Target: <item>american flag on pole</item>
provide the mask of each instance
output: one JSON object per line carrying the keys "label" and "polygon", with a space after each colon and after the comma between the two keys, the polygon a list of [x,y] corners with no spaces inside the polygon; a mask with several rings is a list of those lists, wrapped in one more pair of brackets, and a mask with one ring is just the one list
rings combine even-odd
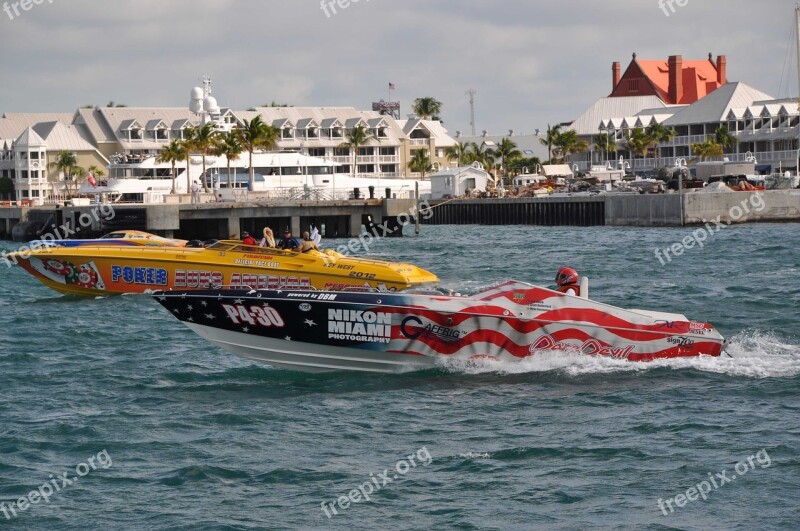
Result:
{"label": "american flag on pole", "polygon": [[396,87],[394,83],[390,82],[388,84],[389,90],[394,90]]}

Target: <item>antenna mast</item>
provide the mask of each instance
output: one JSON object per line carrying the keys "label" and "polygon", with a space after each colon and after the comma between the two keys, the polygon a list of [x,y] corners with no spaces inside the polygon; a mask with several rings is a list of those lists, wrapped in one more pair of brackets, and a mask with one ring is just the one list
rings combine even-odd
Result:
{"label": "antenna mast", "polygon": [[475,89],[470,88],[465,94],[469,95],[470,99],[469,98],[470,110],[470,117],[471,135],[475,137],[475,127],[474,104],[474,97],[476,93]]}

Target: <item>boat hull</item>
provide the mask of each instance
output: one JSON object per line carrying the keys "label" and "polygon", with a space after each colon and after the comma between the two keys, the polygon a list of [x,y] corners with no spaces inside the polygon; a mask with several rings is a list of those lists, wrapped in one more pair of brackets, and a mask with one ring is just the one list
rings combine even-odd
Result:
{"label": "boat hull", "polygon": [[431,273],[410,264],[377,261],[316,252],[298,253],[222,242],[211,248],[124,246],[108,245],[46,248],[33,251],[13,253],[8,257],[48,287],[67,295],[94,296],[140,293],[174,289],[206,289],[213,286],[221,286],[272,289],[357,289],[403,290],[414,286],[438,283],[438,278]]}
{"label": "boat hull", "polygon": [[198,335],[239,356],[280,367],[312,372],[339,370],[394,373],[435,366],[437,358],[465,360],[489,358],[504,361],[516,361],[546,353],[597,355],[632,361],[720,354],[724,340],[709,324],[687,321],[682,315],[671,320],[633,310],[626,310],[530,285],[515,283],[471,297],[454,297],[435,294],[260,290],[207,290],[155,294],[157,300]]}

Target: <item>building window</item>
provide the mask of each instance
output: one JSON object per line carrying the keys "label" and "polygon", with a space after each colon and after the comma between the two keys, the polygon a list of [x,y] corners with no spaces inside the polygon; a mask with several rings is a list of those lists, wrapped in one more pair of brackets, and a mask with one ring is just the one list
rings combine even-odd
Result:
{"label": "building window", "polygon": [[628,82],[628,91],[633,92],[638,92],[639,90],[639,79],[629,79]]}
{"label": "building window", "polygon": [[380,147],[379,150],[379,154],[383,156],[395,156],[396,154],[396,147]]}
{"label": "building window", "polygon": [[334,138],[342,138],[343,136],[343,132],[341,127],[336,127],[331,129],[331,137]]}
{"label": "building window", "polygon": [[358,173],[374,173],[374,165],[370,164],[361,164],[363,165],[358,165]]}
{"label": "building window", "polygon": [[29,173],[28,170],[22,170],[21,173],[21,179],[25,179],[26,181],[29,177]]}
{"label": "building window", "polygon": [[282,134],[282,138],[285,139],[290,139],[294,138],[293,130],[292,129],[287,127],[283,129]]}
{"label": "building window", "polygon": [[38,160],[39,158],[39,153],[37,152],[31,152],[30,155],[30,159],[33,160]]}
{"label": "building window", "polygon": [[314,157],[324,157],[325,155],[325,148],[308,148],[308,155]]}
{"label": "building window", "polygon": [[39,190],[32,190],[31,193],[31,197],[39,197]]}
{"label": "building window", "polygon": [[310,138],[318,138],[318,132],[317,128],[311,127],[307,130],[307,137]]}
{"label": "building window", "polygon": [[374,155],[374,147],[359,147],[358,151],[358,155],[361,156],[369,156]]}
{"label": "building window", "polygon": [[342,147],[337,147],[335,148],[334,149],[334,156],[341,157],[350,155],[350,148]]}

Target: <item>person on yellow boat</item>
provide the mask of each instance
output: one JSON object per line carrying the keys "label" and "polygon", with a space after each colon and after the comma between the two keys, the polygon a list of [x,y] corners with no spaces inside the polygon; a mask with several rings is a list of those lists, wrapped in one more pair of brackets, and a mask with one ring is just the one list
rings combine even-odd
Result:
{"label": "person on yellow boat", "polygon": [[311,250],[315,250],[319,251],[319,246],[312,240],[309,231],[303,232],[303,237],[301,241],[300,240],[300,245],[299,250],[304,253]]}
{"label": "person on yellow boat", "polygon": [[278,243],[277,248],[285,250],[289,250],[297,252],[300,248],[300,243],[297,239],[293,237],[290,229],[287,226],[284,232],[283,237]]}
{"label": "person on yellow boat", "polygon": [[579,277],[577,271],[568,267],[563,267],[559,269],[555,278],[555,282],[557,285],[556,291],[567,294],[576,296],[580,296]]}
{"label": "person on yellow boat", "polygon": [[256,239],[250,235],[248,231],[242,231],[241,235],[242,237],[242,243],[246,245],[251,245],[255,246],[259,244],[258,243]]}
{"label": "person on yellow boat", "polygon": [[264,227],[263,232],[263,237],[260,243],[260,247],[275,248],[276,244],[272,229],[268,227]]}

